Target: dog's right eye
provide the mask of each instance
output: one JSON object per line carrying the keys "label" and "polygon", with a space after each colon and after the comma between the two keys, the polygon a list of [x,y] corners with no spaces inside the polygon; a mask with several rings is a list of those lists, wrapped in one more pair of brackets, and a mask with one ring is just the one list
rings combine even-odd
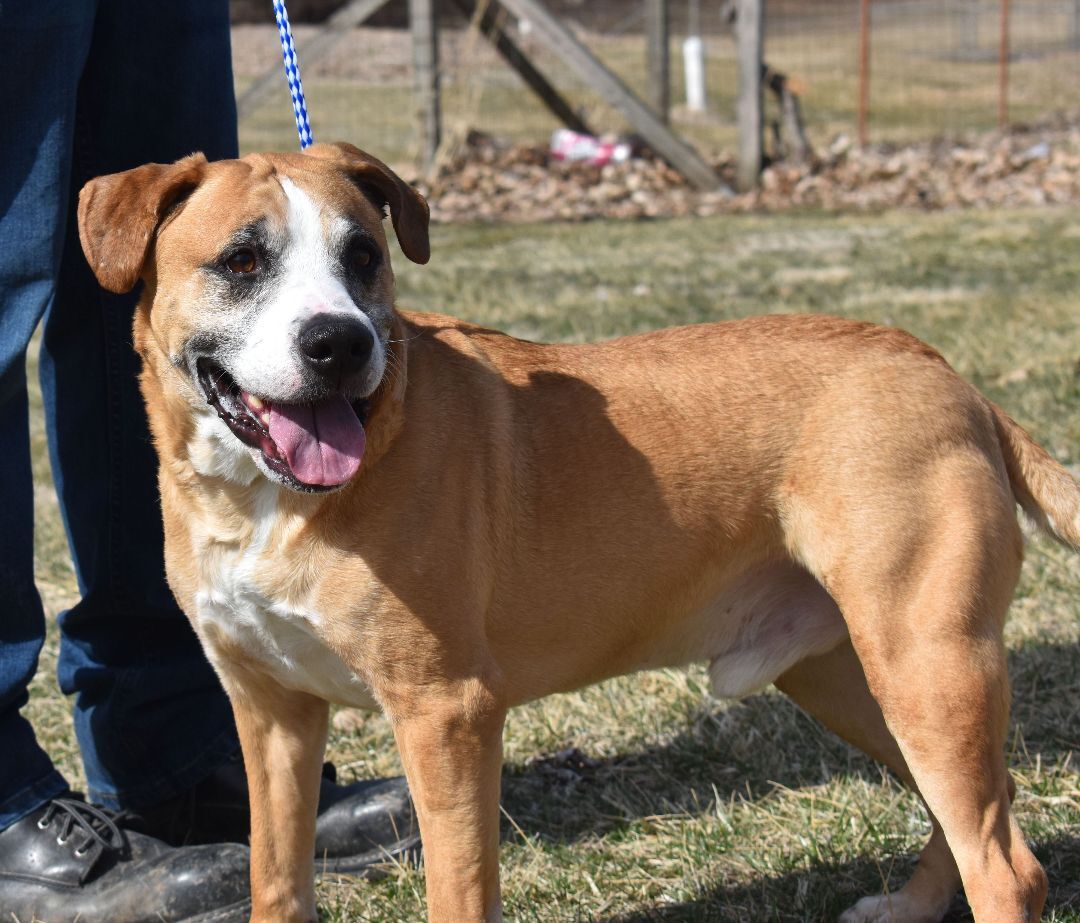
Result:
{"label": "dog's right eye", "polygon": [[230,272],[240,275],[247,275],[255,272],[258,267],[258,260],[256,254],[250,249],[244,248],[233,252],[226,257],[224,261],[226,267]]}

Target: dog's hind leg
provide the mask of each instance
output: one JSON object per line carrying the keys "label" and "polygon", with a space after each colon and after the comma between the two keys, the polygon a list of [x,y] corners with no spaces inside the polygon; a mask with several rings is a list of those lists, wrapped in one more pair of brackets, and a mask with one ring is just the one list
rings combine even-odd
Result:
{"label": "dog's hind leg", "polygon": [[[918,790],[898,745],[886,725],[880,708],[870,692],[860,663],[849,641],[845,641],[826,654],[807,658],[787,671],[774,684],[806,711],[839,736],[889,768],[912,789]],[[864,898],[840,917],[842,923],[939,923],[962,882],[940,825],[931,813],[932,832],[909,882],[898,892]]]}
{"label": "dog's hind leg", "polygon": [[1029,850],[1010,810],[1010,781],[1003,756],[1008,710],[1008,685],[1001,639],[956,636],[935,632],[920,641],[907,640],[901,650],[861,638],[856,643],[873,690],[918,789],[941,828],[953,854],[977,922],[1030,923],[1040,918],[1047,889],[1046,876]]}
{"label": "dog's hind leg", "polygon": [[[1046,875],[1026,845],[1010,809],[1010,782],[1003,755],[1009,708],[1009,690],[1002,633],[1005,615],[1018,575],[1023,550],[1011,494],[1003,488],[1000,474],[978,453],[960,450],[936,458],[923,476],[867,481],[875,486],[827,506],[814,497],[793,530],[796,545],[816,558],[814,570],[840,606],[869,687],[917,788],[941,828],[955,861],[976,920],[980,923],[1032,923],[1040,918],[1047,890]],[[823,522],[822,509],[829,509],[830,532],[806,529],[809,524]]]}

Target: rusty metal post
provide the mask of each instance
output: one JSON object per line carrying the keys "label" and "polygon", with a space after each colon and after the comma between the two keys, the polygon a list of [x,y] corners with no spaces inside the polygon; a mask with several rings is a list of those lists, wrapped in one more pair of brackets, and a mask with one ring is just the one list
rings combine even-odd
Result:
{"label": "rusty metal post", "polygon": [[859,38],[858,59],[858,94],[857,127],[858,142],[861,148],[867,145],[867,122],[869,102],[870,62],[870,0],[860,0]]}
{"label": "rusty metal post", "polygon": [[1010,0],[1001,0],[999,55],[998,115],[998,128],[1003,131],[1008,126],[1008,94],[1010,42],[1010,30],[1009,26],[1010,12]]}

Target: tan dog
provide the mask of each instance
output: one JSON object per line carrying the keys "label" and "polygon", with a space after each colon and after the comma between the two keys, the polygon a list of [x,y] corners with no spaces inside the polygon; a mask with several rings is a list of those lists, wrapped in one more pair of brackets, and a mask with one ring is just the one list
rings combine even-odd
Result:
{"label": "tan dog", "polygon": [[1013,788],[1002,753],[1010,698],[1001,630],[1023,557],[1015,505],[1068,545],[1080,546],[1080,485],[927,346],[900,331],[828,317],[771,317],[661,331],[596,345],[536,345],[440,316],[397,313],[382,216],[387,203],[403,251],[418,263],[428,259],[426,203],[382,164],[349,145],[208,164],[200,155],[94,180],[82,192],[79,215],[83,247],[102,285],[123,292],[145,279],[134,335],[144,362],[142,384],[158,449],[169,581],[232,698],[251,784],[253,919],[277,923],[316,919],[312,866],[315,805],[330,701],[382,707],[393,726],[421,822],[431,921],[501,920],[498,868],[501,732],[510,706],[631,671],[708,660],[716,693],[739,697],[773,683],[833,730],[891,768],[920,793],[933,817],[933,832],[910,883],[899,894],[862,899],[844,921],[938,921],[961,883],[979,923],[1035,921],[1042,912],[1048,881],[1009,811]]}

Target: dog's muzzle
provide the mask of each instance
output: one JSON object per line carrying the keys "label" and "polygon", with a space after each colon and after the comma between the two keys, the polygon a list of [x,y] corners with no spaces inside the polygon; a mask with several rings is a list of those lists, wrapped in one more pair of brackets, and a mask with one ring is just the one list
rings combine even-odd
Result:
{"label": "dog's muzzle", "polygon": [[[243,390],[221,365],[204,356],[197,363],[198,377],[208,402],[237,438],[246,445],[261,452],[264,463],[289,486],[299,490],[316,491],[336,488],[350,480],[359,468],[366,444],[363,420],[366,401],[351,401],[344,393],[334,393],[313,403],[287,403],[267,400]],[[301,334],[301,350],[305,361],[318,367],[320,376],[340,380],[347,368],[361,369],[366,366],[373,342],[339,330],[315,330],[316,324],[304,331],[314,330],[305,348]]]}

